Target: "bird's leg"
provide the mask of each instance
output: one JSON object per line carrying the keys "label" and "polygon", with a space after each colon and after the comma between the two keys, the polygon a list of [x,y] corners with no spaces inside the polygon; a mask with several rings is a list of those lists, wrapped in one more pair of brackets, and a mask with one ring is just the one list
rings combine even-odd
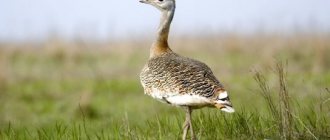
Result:
{"label": "bird's leg", "polygon": [[192,108],[188,106],[186,108],[185,106],[186,112],[186,119],[184,125],[183,136],[183,140],[186,140],[186,136],[189,128],[190,128],[191,138],[193,140],[195,140],[196,139],[194,133],[192,126],[191,118]]}
{"label": "bird's leg", "polygon": [[188,111],[188,119],[189,117],[188,121],[189,119],[190,132],[191,136],[191,140],[196,140],[195,134],[194,134],[192,122],[191,115],[192,111],[191,107],[188,107],[187,113]]}
{"label": "bird's leg", "polygon": [[187,133],[190,126],[189,119],[189,107],[184,107],[186,112],[186,117],[185,121],[183,125],[183,135],[182,139],[185,140],[186,140]]}

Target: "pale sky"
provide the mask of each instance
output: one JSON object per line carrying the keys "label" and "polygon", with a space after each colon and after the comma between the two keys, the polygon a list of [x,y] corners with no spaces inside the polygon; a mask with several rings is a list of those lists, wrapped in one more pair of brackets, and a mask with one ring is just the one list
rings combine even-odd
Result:
{"label": "pale sky", "polygon": [[[154,8],[148,5],[139,3],[138,0],[0,0],[0,40],[13,40],[44,39],[48,37],[50,33],[56,33],[61,36],[69,38],[82,37],[88,37],[96,39],[123,38],[134,35],[146,35],[154,33],[158,25],[160,13]],[[243,32],[251,32],[260,30],[273,31],[290,31],[299,29],[308,30],[330,31],[330,0],[177,0],[177,6],[176,14],[172,26],[172,33],[179,34],[209,32],[230,31]]]}

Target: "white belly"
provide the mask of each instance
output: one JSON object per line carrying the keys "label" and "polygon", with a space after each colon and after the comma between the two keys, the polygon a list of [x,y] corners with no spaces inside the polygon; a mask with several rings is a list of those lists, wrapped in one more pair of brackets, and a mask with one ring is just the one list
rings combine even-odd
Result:
{"label": "white belly", "polygon": [[185,94],[183,95],[177,95],[166,98],[171,104],[181,106],[187,105],[188,106],[203,106],[207,105],[211,103],[210,100],[204,97],[202,97],[198,95],[191,95]]}
{"label": "white belly", "polygon": [[150,94],[150,96],[164,103],[169,103],[173,105],[180,106],[205,106],[211,104],[211,103],[210,99],[198,95],[194,95],[184,94],[174,93],[163,91],[161,91],[155,88],[152,88]]}

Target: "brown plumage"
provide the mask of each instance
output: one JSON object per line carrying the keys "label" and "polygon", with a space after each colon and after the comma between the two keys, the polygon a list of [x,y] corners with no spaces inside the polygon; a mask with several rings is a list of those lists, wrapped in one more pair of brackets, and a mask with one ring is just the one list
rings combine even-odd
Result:
{"label": "brown plumage", "polygon": [[218,90],[224,90],[223,86],[220,83],[213,74],[210,68],[202,62],[181,56],[175,53],[170,51],[158,56],[151,58],[143,69],[141,73],[141,81],[145,90],[145,93],[149,95],[152,94],[152,89],[158,89],[159,91],[163,91],[163,99],[166,100],[166,98],[172,96],[176,96],[176,94],[181,94],[198,95],[202,97],[210,98],[210,100],[216,100],[217,97],[215,96]]}

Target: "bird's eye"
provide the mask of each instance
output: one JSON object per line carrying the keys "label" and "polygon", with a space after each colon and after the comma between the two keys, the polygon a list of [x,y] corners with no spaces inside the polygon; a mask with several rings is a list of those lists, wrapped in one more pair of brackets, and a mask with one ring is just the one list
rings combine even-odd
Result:
{"label": "bird's eye", "polygon": [[159,2],[163,2],[163,0],[158,0]]}

